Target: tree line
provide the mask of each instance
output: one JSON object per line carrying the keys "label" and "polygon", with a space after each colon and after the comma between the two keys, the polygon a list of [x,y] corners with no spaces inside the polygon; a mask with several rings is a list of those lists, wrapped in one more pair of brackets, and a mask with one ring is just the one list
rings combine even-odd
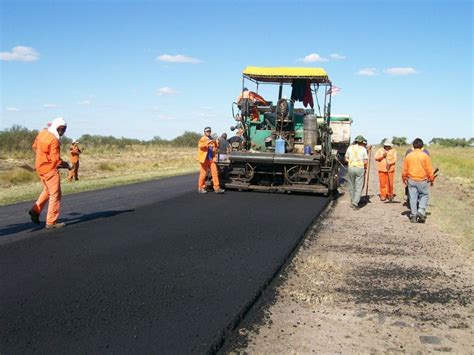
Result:
{"label": "tree line", "polygon": [[[446,147],[466,147],[474,145],[474,137],[468,139],[462,138],[433,138],[427,143],[431,144],[435,144]],[[407,137],[399,137],[393,136],[391,141],[394,145],[399,146],[403,146],[408,145]],[[381,145],[387,138],[383,138],[380,143]]]}
{"label": "tree line", "polygon": [[[151,145],[162,146],[189,147],[196,147],[201,134],[195,132],[185,131],[182,135],[170,140],[164,139],[157,136],[150,140],[143,140],[121,137],[94,135],[86,134],[77,139],[83,146],[89,148],[102,148],[106,147],[122,149],[134,145],[153,146]],[[32,144],[39,130],[30,130],[24,126],[14,125],[0,132],[0,152],[4,154],[15,152],[30,152]],[[61,140],[62,150],[67,149],[73,140],[65,136]]]}

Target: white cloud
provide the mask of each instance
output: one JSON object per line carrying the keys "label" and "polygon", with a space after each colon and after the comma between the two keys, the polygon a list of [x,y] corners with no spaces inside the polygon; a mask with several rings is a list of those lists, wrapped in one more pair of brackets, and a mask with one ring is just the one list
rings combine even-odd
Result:
{"label": "white cloud", "polygon": [[177,91],[168,87],[163,87],[159,89],[158,88],[157,96],[170,95],[178,94],[177,93]]}
{"label": "white cloud", "polygon": [[6,111],[11,112],[17,112],[21,110],[15,107],[6,107]]}
{"label": "white cloud", "polygon": [[196,58],[178,54],[179,55],[174,55],[164,54],[159,56],[155,59],[158,61],[174,63],[189,63],[194,64],[201,63],[202,61]]}
{"label": "white cloud", "polygon": [[83,101],[79,101],[78,104],[79,105],[81,105],[86,106],[91,105],[91,101],[89,100],[81,100]]}
{"label": "white cloud", "polygon": [[376,68],[365,68],[358,70],[356,73],[356,75],[363,76],[373,76],[378,75],[377,70]]}
{"label": "white cloud", "polygon": [[39,59],[39,54],[34,48],[23,46],[16,46],[9,52],[0,52],[0,60],[7,61],[33,62]]}
{"label": "white cloud", "polygon": [[172,116],[165,114],[159,114],[158,117],[161,120],[174,120],[177,119],[173,116]]}
{"label": "white cloud", "polygon": [[418,73],[414,68],[410,67],[394,67],[386,69],[385,68],[384,72],[390,75],[397,76],[403,76],[416,74]]}
{"label": "white cloud", "polygon": [[334,60],[342,60],[346,59],[346,56],[341,55],[336,53],[334,53],[330,55],[330,58]]}
{"label": "white cloud", "polygon": [[51,108],[55,108],[59,107],[55,104],[49,103],[45,103],[47,104],[43,104],[44,109],[45,108],[49,108],[47,109]]}
{"label": "white cloud", "polygon": [[300,61],[302,61],[306,63],[319,62],[326,62],[327,60],[327,59],[320,56],[320,55],[316,53],[312,53],[299,60]]}

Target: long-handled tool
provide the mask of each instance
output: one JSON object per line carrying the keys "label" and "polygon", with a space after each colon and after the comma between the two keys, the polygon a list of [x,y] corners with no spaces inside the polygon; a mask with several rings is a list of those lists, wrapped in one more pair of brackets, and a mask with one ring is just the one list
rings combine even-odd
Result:
{"label": "long-handled tool", "polygon": [[386,159],[386,163],[387,177],[388,185],[387,189],[389,194],[389,201],[387,202],[393,202],[394,198],[394,194],[393,187],[391,183],[390,176],[390,164],[388,160],[388,156],[386,156],[385,159]]}
{"label": "long-handled tool", "polygon": [[372,150],[370,147],[368,155],[368,161],[367,168],[365,174],[366,172],[366,184],[365,188],[366,188],[365,194],[367,201],[369,200],[368,193],[369,180],[370,174],[370,170],[371,156]]}

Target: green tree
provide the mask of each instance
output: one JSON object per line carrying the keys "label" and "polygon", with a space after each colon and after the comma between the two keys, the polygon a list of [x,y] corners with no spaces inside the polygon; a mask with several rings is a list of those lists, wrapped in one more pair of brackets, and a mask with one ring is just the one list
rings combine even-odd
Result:
{"label": "green tree", "polygon": [[407,142],[407,138],[405,137],[399,137],[393,136],[392,139],[392,143],[395,145],[399,146],[403,146],[408,144]]}
{"label": "green tree", "polygon": [[432,144],[437,144],[441,146],[448,147],[465,147],[469,146],[472,142],[473,138],[469,138],[471,139],[467,140],[464,138],[434,138],[429,142]]}
{"label": "green tree", "polygon": [[197,146],[197,144],[201,136],[201,134],[194,132],[186,131],[181,135],[175,138],[171,141],[172,146],[192,147]]}

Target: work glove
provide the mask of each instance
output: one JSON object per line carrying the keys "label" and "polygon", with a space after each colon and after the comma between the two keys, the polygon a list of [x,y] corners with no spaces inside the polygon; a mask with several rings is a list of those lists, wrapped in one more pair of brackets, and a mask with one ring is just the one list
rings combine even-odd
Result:
{"label": "work glove", "polygon": [[58,166],[58,168],[61,168],[71,170],[71,167],[68,162],[64,161],[62,161]]}

